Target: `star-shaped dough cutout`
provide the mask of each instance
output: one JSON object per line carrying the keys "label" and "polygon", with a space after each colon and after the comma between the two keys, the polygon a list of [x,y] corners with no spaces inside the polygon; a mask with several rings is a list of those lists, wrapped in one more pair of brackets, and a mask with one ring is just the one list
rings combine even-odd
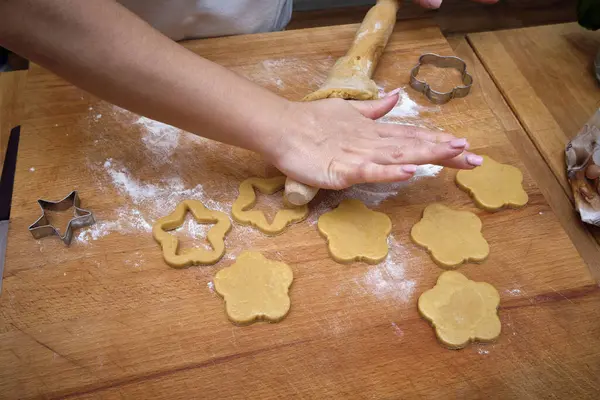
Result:
{"label": "star-shaped dough cutout", "polygon": [[[225,249],[224,238],[231,228],[231,223],[228,215],[222,212],[208,209],[204,206],[202,202],[195,200],[185,200],[179,204],[171,214],[157,220],[153,227],[153,235],[156,241],[161,245],[165,262],[173,268],[182,268],[194,265],[210,265],[219,261],[225,253]],[[207,239],[213,250],[209,250],[198,248],[188,249],[178,252],[179,242],[177,237],[167,232],[177,228],[183,224],[188,211],[190,211],[197,223],[214,223],[215,225],[210,228],[207,234]]]}
{"label": "star-shaped dough cutout", "polygon": [[457,173],[456,180],[458,187],[468,192],[479,207],[488,211],[495,211],[505,207],[516,208],[524,206],[528,201],[528,196],[522,186],[523,176],[522,172],[517,168],[513,166],[499,163],[487,156],[483,156],[484,160],[482,165],[471,170],[462,170]]}
{"label": "star-shaped dough cutout", "polygon": [[256,203],[256,195],[254,188],[258,189],[262,193],[270,195],[282,190],[285,185],[286,176],[280,176],[272,178],[250,178],[245,180],[240,184],[239,195],[232,207],[232,216],[238,223],[255,227],[267,235],[277,235],[283,232],[288,225],[304,220],[308,214],[308,205],[296,206],[287,205],[282,209],[277,212],[272,222],[269,223],[264,213],[258,210],[250,210]]}
{"label": "star-shaped dough cutout", "polygon": [[290,300],[288,292],[293,280],[293,273],[291,268],[285,263],[269,260],[258,252],[246,251],[239,256],[234,264],[219,271],[214,278],[215,291],[224,298],[225,302],[226,313],[231,321],[238,324],[247,324],[260,320],[275,322],[279,321],[286,316],[290,308]]}
{"label": "star-shaped dough cutout", "polygon": [[489,246],[481,233],[482,224],[480,219],[473,213],[466,211],[455,211],[437,202],[426,207],[423,213],[423,218],[411,229],[411,238],[417,244],[427,249],[436,263],[442,267],[449,268],[455,267],[465,262],[472,261],[479,262],[484,260],[489,254]]}
{"label": "star-shaped dough cutout", "polygon": [[390,218],[385,214],[368,209],[361,201],[355,199],[343,200],[336,209],[320,216],[317,225],[319,232],[327,239],[329,252],[334,260],[341,263],[348,263],[354,261],[363,261],[369,263],[376,264],[384,260],[388,253],[387,238],[391,231],[392,226]]}
{"label": "star-shaped dough cutout", "polygon": [[418,308],[421,315],[431,323],[435,329],[439,342],[452,349],[459,349],[465,347],[470,341],[481,341],[485,342],[495,340],[501,333],[501,324],[497,314],[500,298],[496,289],[488,283],[469,280],[463,275],[454,271],[446,271],[440,275],[435,286],[421,295],[418,301]]}

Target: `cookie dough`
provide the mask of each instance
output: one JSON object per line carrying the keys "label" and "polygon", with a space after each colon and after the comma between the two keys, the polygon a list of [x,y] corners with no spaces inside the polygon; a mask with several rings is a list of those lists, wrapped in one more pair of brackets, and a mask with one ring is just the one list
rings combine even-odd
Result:
{"label": "cookie dough", "polygon": [[495,211],[505,207],[515,208],[524,206],[528,201],[528,196],[522,186],[523,176],[520,170],[513,166],[499,163],[487,156],[483,156],[484,160],[483,165],[470,170],[462,170],[457,173],[456,178],[456,182],[459,187],[469,193],[479,207],[489,211]]}
{"label": "cookie dough", "polygon": [[481,233],[482,224],[480,220],[475,214],[465,211],[456,211],[438,203],[434,203],[425,208],[421,221],[414,225],[411,231],[411,238],[417,244],[427,249],[436,263],[442,267],[449,268],[455,267],[465,262],[472,261],[481,262],[489,255],[489,246]]}
{"label": "cookie dough", "polygon": [[378,0],[376,5],[372,7],[366,15],[356,34],[351,47],[346,55],[337,60],[323,85],[316,91],[306,96],[302,101],[310,101],[328,98],[338,98],[360,100],[378,99],[378,89],[372,77],[380,57],[383,52],[394,27],[399,6],[399,0]]}
{"label": "cookie dough", "polygon": [[239,195],[232,207],[232,215],[235,221],[241,224],[254,226],[264,233],[270,235],[276,235],[282,233],[287,226],[293,223],[304,220],[307,216],[309,211],[307,205],[285,207],[277,212],[272,223],[269,223],[265,215],[262,211],[254,210],[250,210],[256,203],[256,196],[254,188],[258,189],[262,193],[270,195],[280,191],[284,187],[286,178],[282,176],[266,179],[260,178],[251,178],[247,179],[240,184]]}
{"label": "cookie dough", "polygon": [[383,213],[370,210],[359,200],[352,199],[342,201],[340,205],[334,210],[326,213],[319,217],[317,225],[319,232],[327,239],[329,252],[334,260],[341,263],[348,263],[354,261],[362,261],[375,264],[384,260],[388,253],[387,238],[391,231],[392,226],[390,218]]}
{"label": "cookie dough", "polygon": [[[231,228],[231,223],[229,217],[225,213],[208,209],[199,201],[195,200],[185,200],[179,204],[171,214],[157,220],[153,227],[153,236],[157,242],[161,245],[164,259],[168,265],[174,268],[183,268],[188,266],[201,264],[206,265],[214,264],[220,260],[225,252],[224,238]],[[190,211],[197,222],[202,223],[216,223],[207,233],[207,239],[213,250],[209,250],[198,248],[188,249],[178,252],[179,239],[167,232],[175,229],[183,224],[188,211]]]}
{"label": "cookie dough", "polygon": [[247,324],[260,320],[275,322],[279,321],[286,316],[290,308],[290,300],[288,292],[293,280],[293,273],[290,267],[285,263],[269,260],[258,252],[246,251],[239,256],[234,264],[219,271],[214,278],[215,291],[224,298],[227,315],[232,322],[239,324]]}
{"label": "cookie dough", "polygon": [[496,289],[488,283],[469,280],[463,275],[454,271],[446,271],[440,275],[434,288],[426,291],[418,299],[418,309],[421,315],[431,323],[435,329],[437,337],[442,344],[452,349],[464,348],[470,341],[494,341],[501,333],[501,324],[497,314],[500,298]]}

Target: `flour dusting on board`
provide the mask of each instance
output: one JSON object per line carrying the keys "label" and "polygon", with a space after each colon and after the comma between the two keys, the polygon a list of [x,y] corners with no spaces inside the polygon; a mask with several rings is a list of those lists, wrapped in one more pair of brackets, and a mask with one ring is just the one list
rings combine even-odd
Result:
{"label": "flour dusting on board", "polygon": [[143,127],[143,135],[141,139],[145,146],[150,150],[163,156],[170,156],[178,145],[181,130],[170,125],[144,117],[141,117],[135,121],[135,124]]}
{"label": "flour dusting on board", "polygon": [[337,191],[328,191],[320,197],[318,202],[314,202],[311,213],[308,219],[309,223],[316,224],[318,217],[325,212],[334,208],[342,201],[346,199],[358,199],[371,208],[378,206],[384,201],[398,195],[402,189],[424,178],[429,178],[436,177],[444,168],[440,166],[427,164],[418,167],[416,172],[412,178],[407,181],[402,182],[384,183],[359,184],[343,190]]}
{"label": "flour dusting on board", "polygon": [[393,235],[390,235],[388,239],[389,253],[385,261],[375,266],[371,267],[359,281],[359,285],[365,288],[370,293],[378,298],[393,298],[405,302],[409,301],[412,297],[415,285],[415,281],[405,279],[405,267],[403,262],[406,257],[406,251],[402,245],[397,241]]}
{"label": "flour dusting on board", "polygon": [[127,195],[135,205],[150,204],[153,213],[159,215],[163,215],[166,210],[173,210],[179,202],[185,199],[201,199],[205,206],[211,209],[221,211],[230,209],[210,199],[206,198],[202,185],[199,184],[191,188],[186,188],[182,180],[178,176],[174,176],[168,179],[164,179],[158,183],[144,183],[133,177],[129,170],[123,166],[119,166],[110,158],[105,161],[103,168],[112,180],[113,185],[123,194]]}
{"label": "flour dusting on board", "polygon": [[[294,57],[289,57],[265,60],[253,65],[247,65],[235,70],[250,80],[257,84],[277,92],[283,91],[291,87],[303,87],[307,86],[315,89],[324,82],[327,73],[336,60],[332,56],[319,60],[310,60]],[[297,98],[299,99],[307,93],[303,93]],[[305,78],[309,78],[308,82]]]}
{"label": "flour dusting on board", "polygon": [[422,112],[437,112],[441,109],[438,107],[428,107],[422,106],[415,102],[403,88],[401,88],[399,94],[399,99],[397,103],[391,111],[383,117],[378,120],[378,122],[389,123],[400,123],[408,121],[414,122],[406,125],[413,125],[415,120],[419,118]]}
{"label": "flour dusting on board", "polygon": [[407,257],[407,252],[399,241],[391,234],[388,238],[389,253],[385,261],[375,266],[369,266],[367,271],[363,274],[354,278],[351,282],[346,282],[337,288],[336,293],[338,295],[349,292],[353,294],[369,295],[374,296],[378,299],[391,299],[403,302],[407,302],[411,300],[414,293],[415,281],[406,279],[404,262]]}
{"label": "flour dusting on board", "polygon": [[152,227],[148,220],[143,216],[139,210],[125,207],[121,207],[116,210],[116,218],[111,220],[102,218],[98,215],[96,215],[97,222],[90,226],[79,230],[77,234],[77,241],[84,243],[88,243],[91,241],[95,241],[113,232],[127,233],[146,232],[151,232]]}
{"label": "flour dusting on board", "polygon": [[[229,212],[230,207],[215,201],[207,197],[201,184],[187,189],[179,176],[175,176],[156,183],[148,183],[142,182],[133,176],[129,170],[109,157],[102,166],[103,172],[109,177],[112,184],[122,195],[126,196],[133,206],[117,208],[116,218],[112,219],[99,218],[97,223],[87,228],[82,229],[78,235],[78,239],[84,242],[97,240],[113,232],[126,233],[141,232],[151,232],[151,224],[157,219],[174,210],[178,203],[186,199],[196,199],[202,201],[204,205],[214,210]],[[198,234],[202,226],[199,223],[195,230],[189,231],[190,235]]]}

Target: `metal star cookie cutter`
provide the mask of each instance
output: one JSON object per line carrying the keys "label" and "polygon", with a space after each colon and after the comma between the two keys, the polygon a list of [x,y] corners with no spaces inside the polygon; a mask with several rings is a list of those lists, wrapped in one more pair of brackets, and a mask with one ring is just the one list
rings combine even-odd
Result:
{"label": "metal star cookie cutter", "polygon": [[[58,201],[50,201],[39,199],[37,201],[43,213],[28,229],[36,240],[48,236],[57,235],[68,247],[72,240],[74,230],[83,227],[91,225],[95,222],[94,216],[90,211],[80,208],[80,199],[77,191],[73,191],[63,199]],[[72,207],[74,208],[74,217],[68,223],[64,235],[60,235],[58,229],[50,223],[46,215],[46,211],[65,211]]]}
{"label": "metal star cookie cutter", "polygon": [[[436,104],[444,104],[455,98],[465,97],[470,91],[473,81],[472,76],[467,73],[467,66],[464,60],[454,56],[442,56],[432,53],[428,53],[420,56],[418,63],[411,71],[410,76],[410,86],[414,89],[422,93],[432,102]],[[439,92],[432,89],[429,84],[417,78],[420,67],[425,64],[430,64],[442,68],[453,68],[461,72],[463,85],[455,87],[450,92]]]}

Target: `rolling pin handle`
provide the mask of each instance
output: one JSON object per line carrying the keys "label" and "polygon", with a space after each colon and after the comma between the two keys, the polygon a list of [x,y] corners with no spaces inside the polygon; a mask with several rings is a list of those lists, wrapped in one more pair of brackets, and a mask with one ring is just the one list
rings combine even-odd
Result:
{"label": "rolling pin handle", "polygon": [[319,189],[317,188],[302,184],[288,177],[285,184],[285,198],[290,204],[298,206],[304,205],[311,201],[315,196]]}

